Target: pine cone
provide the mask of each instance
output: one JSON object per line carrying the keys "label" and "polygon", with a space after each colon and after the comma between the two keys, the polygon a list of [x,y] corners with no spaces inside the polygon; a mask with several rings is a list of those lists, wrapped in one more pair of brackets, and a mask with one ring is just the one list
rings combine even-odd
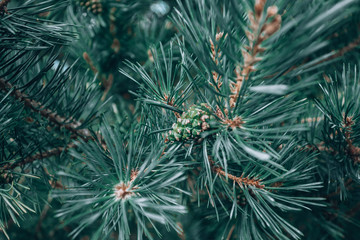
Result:
{"label": "pine cone", "polygon": [[168,133],[166,137],[166,141],[174,142],[175,141],[184,141],[200,137],[201,132],[207,131],[207,130],[212,128],[211,126],[211,122],[214,122],[215,118],[210,112],[209,107],[204,103],[198,105],[194,105],[189,108],[188,111],[183,113],[180,118],[178,118],[176,123],[173,124],[172,129]]}

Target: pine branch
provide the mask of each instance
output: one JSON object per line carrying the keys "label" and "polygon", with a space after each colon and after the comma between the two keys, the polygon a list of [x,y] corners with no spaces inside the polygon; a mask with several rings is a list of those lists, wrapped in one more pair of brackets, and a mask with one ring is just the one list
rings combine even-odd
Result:
{"label": "pine branch", "polygon": [[[78,171],[74,169],[58,172],[58,176],[68,177],[74,180],[74,185],[69,187],[66,191],[56,191],[56,196],[69,199],[57,216],[66,218],[66,224],[84,219],[89,219],[83,223],[85,227],[92,225],[97,221],[102,221],[99,231],[102,239],[107,238],[114,231],[118,231],[117,224],[120,222],[124,224],[124,231],[119,231],[119,239],[126,239],[131,234],[130,227],[136,221],[137,232],[150,237],[149,227],[154,226],[153,221],[168,223],[170,227],[179,232],[179,228],[176,224],[175,214],[185,213],[186,208],[179,204],[180,196],[173,194],[174,186],[186,179],[182,170],[184,163],[173,160],[174,149],[160,157],[163,149],[163,144],[159,138],[151,150],[147,141],[145,129],[131,129],[129,134],[125,136],[119,134],[118,128],[111,128],[104,118],[105,126],[101,126],[100,131],[109,149],[103,150],[98,144],[92,141],[87,143],[82,141],[79,145],[79,151],[73,153],[74,161],[85,163],[83,171]],[[102,173],[95,181],[88,181],[88,176],[93,176],[98,173]],[[78,228],[71,233],[75,238],[84,228]],[[115,214],[113,218],[102,218],[103,214]],[[97,200],[87,204],[89,197]],[[135,221],[129,221],[132,217]],[[106,225],[111,227],[102,227]]]}
{"label": "pine branch", "polygon": [[360,210],[360,203],[359,201],[356,205],[347,212],[347,216],[352,217],[357,214]]}
{"label": "pine branch", "polygon": [[[341,131],[344,131],[345,141],[347,143],[346,147],[346,151],[355,164],[360,163],[360,147],[357,147],[353,145],[353,140],[351,139],[352,131],[352,127],[355,123],[352,119],[352,117],[347,117],[344,121],[344,125],[341,129]],[[313,151],[324,151],[328,152],[333,155],[335,155],[339,153],[331,147],[324,146],[325,142],[323,141],[316,145],[316,147],[311,145],[308,145],[305,147]],[[314,118],[302,119],[301,122],[315,122],[320,120],[323,118],[317,117],[319,118]]]}
{"label": "pine branch", "polygon": [[111,88],[113,81],[114,77],[113,74],[110,73],[107,78],[104,76],[100,77],[98,74],[99,72],[97,68],[96,68],[89,55],[87,54],[89,53],[84,52],[83,55],[84,60],[86,61],[90,68],[100,81],[104,88],[104,92],[102,97],[101,100],[104,101],[107,95]]}
{"label": "pine branch", "polygon": [[11,170],[17,167],[26,165],[27,164],[32,163],[35,161],[47,158],[54,156],[60,155],[62,152],[66,151],[71,148],[73,148],[77,145],[74,143],[70,143],[65,147],[59,147],[51,149],[45,152],[40,152],[34,155],[23,159],[22,161],[16,162],[12,164],[8,164],[4,165],[5,166],[1,168],[2,171],[6,171]]}
{"label": "pine branch", "polygon": [[[360,36],[357,37],[357,38],[346,46],[342,48],[337,51],[332,55],[327,58],[324,59],[313,64],[312,67],[322,63],[325,62],[329,61],[342,56],[346,54],[348,52],[352,50],[360,45]],[[360,30],[360,26],[359,24],[359,28]]]}
{"label": "pine branch", "polygon": [[235,108],[235,104],[239,96],[242,82],[247,80],[251,72],[255,71],[254,65],[263,59],[257,55],[263,52],[267,49],[260,46],[263,41],[267,39],[280,29],[281,23],[281,16],[278,12],[278,8],[275,6],[271,6],[267,8],[265,23],[261,25],[266,0],[257,0],[255,6],[254,12],[248,12],[248,18],[250,21],[249,30],[245,31],[249,44],[244,46],[245,49],[242,50],[242,54],[244,62],[242,67],[237,66],[235,71],[237,76],[236,78],[236,82],[231,84],[231,90],[232,94],[230,97],[230,106]]}
{"label": "pine branch", "polygon": [[[344,47],[338,50],[334,51],[334,53],[328,57],[312,64],[309,68],[313,67],[322,63],[330,61],[343,56],[347,53],[351,51],[357,47],[360,46],[360,36],[357,37],[357,38]],[[290,68],[281,75],[284,76],[293,71],[306,64],[308,62],[306,59],[299,65],[295,65]],[[271,78],[279,74],[279,72],[266,76],[263,78],[267,79]],[[325,80],[329,82],[329,78],[323,73]],[[359,24],[359,28],[360,30],[360,26]]]}
{"label": "pine branch", "polygon": [[[343,121],[345,121],[344,126],[342,129],[344,131],[345,141],[347,143],[346,150],[347,154],[348,154],[355,164],[360,163],[360,147],[357,147],[353,145],[353,141],[351,138],[352,131],[352,127],[355,123],[352,119],[352,117],[348,117]],[[325,151],[330,153],[334,155],[338,153],[333,148],[324,146],[325,142],[321,141],[316,147],[310,146],[308,147],[312,150]]]}
{"label": "pine branch", "polygon": [[[79,126],[81,126],[81,122],[74,120],[70,123],[64,123],[66,120],[66,118],[59,115],[57,113],[43,107],[41,103],[29,98],[26,94],[18,90],[14,90],[11,94],[16,99],[21,102],[27,107],[33,111],[33,112],[40,113],[41,116],[47,119],[60,127],[63,127],[75,134],[79,137],[86,141],[93,139],[92,135],[88,129],[78,129]],[[0,79],[0,90],[7,92],[11,91],[14,87],[13,85],[3,79]]]}

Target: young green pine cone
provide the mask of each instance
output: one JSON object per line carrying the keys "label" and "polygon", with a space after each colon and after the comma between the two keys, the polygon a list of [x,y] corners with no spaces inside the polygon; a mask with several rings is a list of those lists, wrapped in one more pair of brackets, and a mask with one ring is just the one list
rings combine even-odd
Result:
{"label": "young green pine cone", "polygon": [[174,123],[171,130],[167,133],[166,139],[166,143],[168,141],[172,142],[177,141],[184,141],[200,137],[201,132],[203,132],[211,128],[211,122],[214,122],[215,118],[210,112],[206,104],[203,103],[199,105],[194,105],[192,106],[178,118],[176,123]]}

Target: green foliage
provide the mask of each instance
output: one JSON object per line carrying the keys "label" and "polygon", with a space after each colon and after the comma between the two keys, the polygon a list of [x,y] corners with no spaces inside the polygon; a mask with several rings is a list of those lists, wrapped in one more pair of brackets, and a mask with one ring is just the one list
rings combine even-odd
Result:
{"label": "green foliage", "polygon": [[40,0],[16,1],[1,0],[0,5],[0,231],[5,234],[0,239],[99,239],[299,239],[357,239],[357,232],[360,228],[359,216],[360,158],[359,91],[360,0],[309,0],[297,1],[275,0],[234,0],[168,1]]}
{"label": "green foliage", "polygon": [[[1,169],[0,225],[3,232],[9,221],[19,225],[19,219],[24,219],[24,214],[37,211],[46,198],[38,186],[45,183],[49,187],[43,190],[48,191],[50,187],[48,183],[49,177],[44,177],[53,164],[46,161],[42,164],[35,164],[31,166],[25,166],[24,161],[30,163],[37,159],[32,156],[42,156],[43,152],[56,148],[57,152],[62,152],[64,148],[71,140],[71,133],[76,134],[84,133],[80,129],[85,128],[99,113],[96,109],[100,95],[99,91],[85,73],[81,76],[78,72],[76,62],[70,65],[60,46],[70,43],[73,38],[73,34],[64,29],[64,24],[59,22],[52,22],[38,19],[37,14],[44,11],[64,7],[65,2],[51,1],[38,5],[33,1],[29,1],[20,7],[8,8],[14,14],[6,14],[1,16],[1,65],[0,69],[1,101],[0,159]],[[81,119],[81,123],[74,123],[74,118]],[[28,10],[32,14],[25,14]],[[88,80],[88,84],[83,83]]]}
{"label": "green foliage", "polygon": [[339,185],[340,191],[340,199],[346,198],[347,193],[345,179],[350,178],[358,182],[359,180],[360,169],[358,164],[359,160],[359,151],[357,147],[359,142],[359,127],[357,123],[359,118],[360,108],[357,96],[359,91],[358,78],[359,73],[357,69],[347,68],[344,67],[343,71],[335,75],[334,79],[329,78],[330,82],[324,82],[321,87],[323,91],[324,96],[322,101],[318,100],[316,102],[319,109],[324,115],[323,125],[319,139],[323,147],[328,150],[324,152],[322,158],[327,158],[327,170],[332,172],[322,173],[333,181],[332,188]]}
{"label": "green foliage", "polygon": [[[137,224],[137,239],[142,239],[143,233],[152,240],[151,231],[148,226],[150,222],[154,231],[158,232],[155,223],[165,224],[174,229],[180,231],[173,218],[173,214],[185,213],[185,208],[178,203],[179,196],[175,192],[185,192],[177,188],[176,184],[184,180],[183,163],[173,158],[173,150],[170,149],[163,154],[164,145],[160,140],[146,138],[146,129],[137,129],[138,134],[134,134],[132,129],[130,133],[124,136],[120,135],[117,128],[113,129],[106,124],[99,130],[104,138],[104,145],[93,143],[80,143],[79,152],[72,152],[72,156],[79,161],[74,163],[73,168],[58,172],[59,176],[71,181],[67,191],[61,191],[57,194],[66,199],[64,206],[58,213],[57,217],[67,217],[65,223],[76,222],[80,225],[70,233],[74,238],[86,227],[96,222],[100,224],[93,238],[100,239],[107,237],[112,231],[117,230],[119,235],[119,239],[130,239],[130,226]],[[86,157],[84,161],[84,153]]]}
{"label": "green foliage", "polygon": [[[289,239],[284,232],[288,233],[294,238],[298,238],[300,232],[295,228],[287,223],[275,210],[275,207],[282,211],[298,211],[311,205],[322,205],[317,202],[322,198],[298,195],[297,191],[306,192],[319,188],[321,183],[314,180],[313,169],[314,155],[297,150],[299,142],[294,140],[294,133],[306,130],[304,126],[297,124],[281,126],[281,122],[295,123],[294,119],[302,113],[301,107],[305,100],[297,101],[295,93],[286,97],[261,93],[248,87],[243,94],[243,105],[236,110],[241,113],[241,118],[231,117],[238,113],[234,110],[217,105],[214,91],[203,91],[199,87],[199,83],[190,82],[191,86],[184,86],[184,90],[190,88],[195,96],[187,99],[181,107],[184,111],[181,117],[177,118],[170,110],[179,111],[172,106],[163,108],[169,111],[155,111],[166,103],[159,98],[158,102],[143,99],[149,106],[146,110],[149,114],[153,111],[167,119],[173,119],[172,130],[185,130],[193,124],[201,121],[202,116],[206,122],[205,116],[209,117],[209,129],[201,135],[201,141],[183,138],[183,135],[168,134],[169,146],[180,147],[178,152],[187,158],[190,165],[197,165],[199,171],[193,180],[197,190],[198,205],[203,207],[204,201],[215,209],[209,214],[209,218],[225,223],[221,236],[228,234],[229,228],[235,223],[237,231],[242,231],[248,233],[240,236],[251,236],[255,239],[265,239],[268,233],[282,239]],[[154,84],[162,82],[156,77],[161,76],[161,72],[153,73],[154,79],[148,77],[144,78],[144,84],[148,85],[148,89]],[[161,125],[163,130],[166,126],[156,119],[149,118],[151,126]],[[212,123],[216,118],[220,126],[211,128]],[[172,78],[168,77],[164,85],[168,85]],[[202,194],[203,190],[208,192],[209,198]],[[186,105],[199,104],[190,107],[185,111]],[[207,101],[209,105],[205,104],[199,106],[202,101]],[[142,74],[144,70],[139,68],[138,74]],[[240,204],[240,199],[246,203]],[[231,110],[226,116],[227,109]],[[264,102],[259,104],[260,98]],[[181,144],[186,141],[190,143]]]}

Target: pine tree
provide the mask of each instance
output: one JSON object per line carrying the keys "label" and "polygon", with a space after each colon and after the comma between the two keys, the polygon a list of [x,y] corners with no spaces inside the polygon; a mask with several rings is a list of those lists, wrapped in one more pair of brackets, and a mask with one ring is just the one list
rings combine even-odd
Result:
{"label": "pine tree", "polygon": [[[360,145],[358,121],[360,116],[359,91],[360,0],[307,0],[297,1],[275,0],[214,0],[166,2],[138,1],[81,1],[29,0],[22,4],[17,1],[1,0],[0,6],[0,229],[5,239],[24,239],[31,235],[33,239],[309,239],[356,239],[359,228]],[[126,94],[129,89],[137,104]]]}

